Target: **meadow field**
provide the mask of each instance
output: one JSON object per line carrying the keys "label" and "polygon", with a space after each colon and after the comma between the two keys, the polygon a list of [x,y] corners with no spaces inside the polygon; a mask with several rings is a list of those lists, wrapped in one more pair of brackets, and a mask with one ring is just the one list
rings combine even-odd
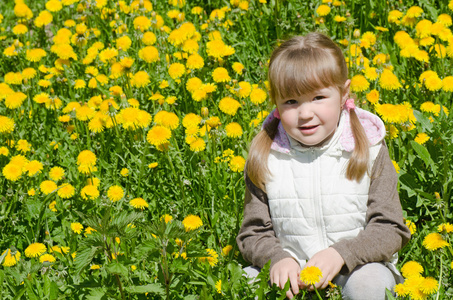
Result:
{"label": "meadow field", "polygon": [[[452,209],[453,167],[453,119],[450,114],[453,103],[453,0],[316,0],[312,1],[282,0],[10,0],[0,2],[0,270],[0,299],[284,299],[285,292],[268,285],[268,265],[254,284],[248,284],[241,270],[247,265],[238,250],[235,239],[241,225],[245,186],[243,172],[250,142],[271,110],[267,89],[267,66],[270,53],[282,41],[292,36],[317,31],[329,35],[343,50],[350,70],[351,86],[359,106],[379,115],[387,126],[386,142],[399,178],[399,192],[406,222],[412,233],[411,241],[400,251],[398,267],[407,281],[395,287],[396,299],[453,299],[453,218]],[[339,288],[333,286],[317,294],[300,293],[296,299],[341,299]]]}

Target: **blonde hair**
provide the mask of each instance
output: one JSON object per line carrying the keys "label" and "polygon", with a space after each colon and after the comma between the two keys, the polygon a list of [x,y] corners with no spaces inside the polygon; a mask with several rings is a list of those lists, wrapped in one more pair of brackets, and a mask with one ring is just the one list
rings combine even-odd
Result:
{"label": "blonde hair", "polygon": [[[310,33],[305,36],[296,36],[282,43],[271,55],[268,74],[271,102],[276,105],[277,99],[283,99],[294,97],[321,89],[333,86],[337,88],[342,96],[346,92],[344,87],[348,77],[348,69],[341,49],[328,37],[319,33]],[[255,137],[250,146],[246,169],[247,175],[257,187],[265,191],[265,185],[270,174],[267,163],[272,143],[277,131],[279,120],[275,118],[262,129]],[[360,180],[367,171],[369,157],[368,140],[364,130],[354,110],[350,110],[350,116],[351,126],[355,142],[355,147],[347,167],[346,176],[349,180]]]}

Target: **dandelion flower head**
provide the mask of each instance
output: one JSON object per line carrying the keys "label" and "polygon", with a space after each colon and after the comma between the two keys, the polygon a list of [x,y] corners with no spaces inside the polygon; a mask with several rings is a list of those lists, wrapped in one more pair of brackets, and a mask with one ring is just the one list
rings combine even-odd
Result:
{"label": "dandelion flower head", "polygon": [[37,257],[45,253],[46,251],[46,247],[44,244],[40,243],[32,243],[26,248],[24,252],[26,257],[32,258],[33,257]]}
{"label": "dandelion flower head", "polygon": [[301,271],[300,276],[300,280],[309,285],[313,285],[319,282],[322,277],[323,276],[321,271],[318,267],[314,266],[309,266],[311,267],[306,267]]}
{"label": "dandelion flower head", "polygon": [[187,215],[182,222],[184,226],[186,232],[192,231],[197,229],[203,225],[201,218],[195,215]]}

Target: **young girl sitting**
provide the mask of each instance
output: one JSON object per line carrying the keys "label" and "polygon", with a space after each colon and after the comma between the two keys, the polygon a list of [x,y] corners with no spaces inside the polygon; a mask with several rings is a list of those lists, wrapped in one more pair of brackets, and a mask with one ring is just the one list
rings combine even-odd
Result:
{"label": "young girl sitting", "polygon": [[[385,128],[380,118],[355,106],[353,99],[349,99],[349,84],[347,65],[341,50],[332,40],[322,34],[312,33],[302,37],[295,37],[285,42],[272,53],[269,69],[270,98],[277,107],[264,122],[263,129],[252,141],[246,167],[246,194],[243,225],[236,240],[243,257],[259,269],[271,260],[270,281],[282,288],[289,279],[291,287],[286,296],[291,298],[307,285],[299,280],[300,270],[308,266],[316,266],[322,271],[323,277],[314,287],[323,289],[331,282],[341,286],[344,299],[385,299],[385,289],[391,290],[401,277],[395,267],[397,252],[410,240],[410,232],[403,222],[402,211],[397,191],[397,176],[384,142]],[[247,268],[250,275],[254,268]]]}

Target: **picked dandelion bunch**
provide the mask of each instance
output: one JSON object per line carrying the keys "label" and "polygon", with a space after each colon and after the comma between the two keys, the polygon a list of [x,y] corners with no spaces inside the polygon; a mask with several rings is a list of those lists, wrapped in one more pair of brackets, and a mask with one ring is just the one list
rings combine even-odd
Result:
{"label": "picked dandelion bunch", "polygon": [[318,267],[314,266],[310,266],[303,269],[300,274],[300,280],[309,285],[313,285],[319,282],[322,277],[323,276],[321,271]]}

